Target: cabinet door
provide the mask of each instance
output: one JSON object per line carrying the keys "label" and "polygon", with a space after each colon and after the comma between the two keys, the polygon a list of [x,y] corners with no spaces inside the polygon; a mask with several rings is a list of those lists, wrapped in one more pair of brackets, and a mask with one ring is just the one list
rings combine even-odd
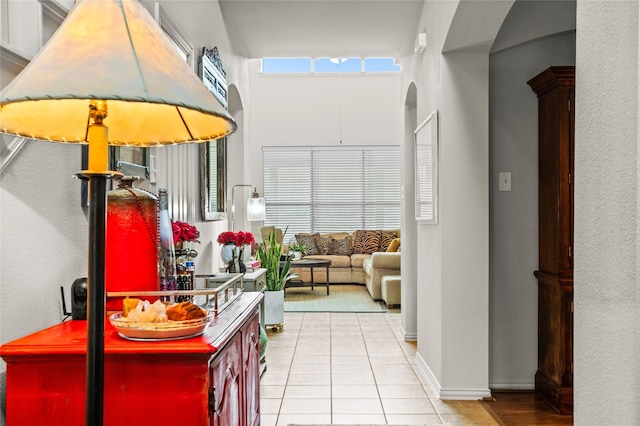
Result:
{"label": "cabinet door", "polygon": [[243,355],[244,383],[247,426],[256,426],[260,424],[260,413],[259,409],[260,395],[259,383],[260,379],[259,364],[259,319],[256,313],[253,317],[242,330],[243,346],[242,351]]}
{"label": "cabinet door", "polygon": [[243,416],[241,393],[242,357],[241,353],[242,345],[241,337],[238,333],[232,340],[214,359],[210,367],[210,382],[213,389],[210,404],[211,426],[233,426],[245,424]]}

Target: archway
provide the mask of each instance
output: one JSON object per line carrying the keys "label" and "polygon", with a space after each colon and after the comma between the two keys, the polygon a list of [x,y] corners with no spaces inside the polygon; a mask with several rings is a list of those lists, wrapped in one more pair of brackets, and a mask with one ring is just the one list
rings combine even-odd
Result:
{"label": "archway", "polygon": [[412,80],[407,89],[404,105],[404,137],[401,149],[402,162],[404,166],[401,172],[401,179],[403,190],[401,213],[402,231],[402,251],[401,268],[402,272],[401,293],[401,323],[405,341],[417,341],[417,236],[417,225],[415,219],[415,199],[412,195],[415,191],[415,182],[413,154],[414,132],[417,126],[417,87]]}

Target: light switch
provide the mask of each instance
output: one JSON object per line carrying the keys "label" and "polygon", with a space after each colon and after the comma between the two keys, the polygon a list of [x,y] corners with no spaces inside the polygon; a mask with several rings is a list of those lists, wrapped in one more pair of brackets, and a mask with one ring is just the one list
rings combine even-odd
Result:
{"label": "light switch", "polygon": [[499,191],[511,191],[511,172],[500,172],[499,175]]}

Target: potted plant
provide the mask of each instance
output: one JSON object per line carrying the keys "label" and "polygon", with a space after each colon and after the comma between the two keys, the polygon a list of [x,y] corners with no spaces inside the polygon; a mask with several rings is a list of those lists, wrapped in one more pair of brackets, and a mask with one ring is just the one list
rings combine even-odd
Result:
{"label": "potted plant", "polygon": [[295,243],[290,246],[290,250],[293,252],[293,256],[294,260],[298,260],[302,258],[302,256],[306,254],[306,245],[298,244],[299,243]]}
{"label": "potted plant", "polygon": [[281,260],[281,256],[285,253],[283,244],[277,242],[275,233],[272,229],[267,237],[258,245],[257,254],[263,268],[266,268],[264,305],[265,309],[265,324],[270,325],[280,325],[284,323],[284,288],[287,281],[293,277],[290,270],[291,264],[291,256],[284,256],[284,260]]}

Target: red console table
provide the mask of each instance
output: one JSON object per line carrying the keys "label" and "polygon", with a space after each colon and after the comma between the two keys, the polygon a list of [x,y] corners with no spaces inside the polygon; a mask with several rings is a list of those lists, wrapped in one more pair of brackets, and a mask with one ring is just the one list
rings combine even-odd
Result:
{"label": "red console table", "polygon": [[[240,425],[255,426],[260,424],[259,405],[259,325],[258,308],[264,295],[259,292],[242,294],[224,308],[208,327],[203,335],[187,339],[168,341],[131,341],[121,338],[107,320],[105,328],[104,426],[119,426],[148,424],[161,425]],[[47,425],[52,426],[84,426],[86,413],[86,321],[72,320],[40,331],[1,346],[0,354],[7,364],[6,391],[6,424],[13,426]]]}

